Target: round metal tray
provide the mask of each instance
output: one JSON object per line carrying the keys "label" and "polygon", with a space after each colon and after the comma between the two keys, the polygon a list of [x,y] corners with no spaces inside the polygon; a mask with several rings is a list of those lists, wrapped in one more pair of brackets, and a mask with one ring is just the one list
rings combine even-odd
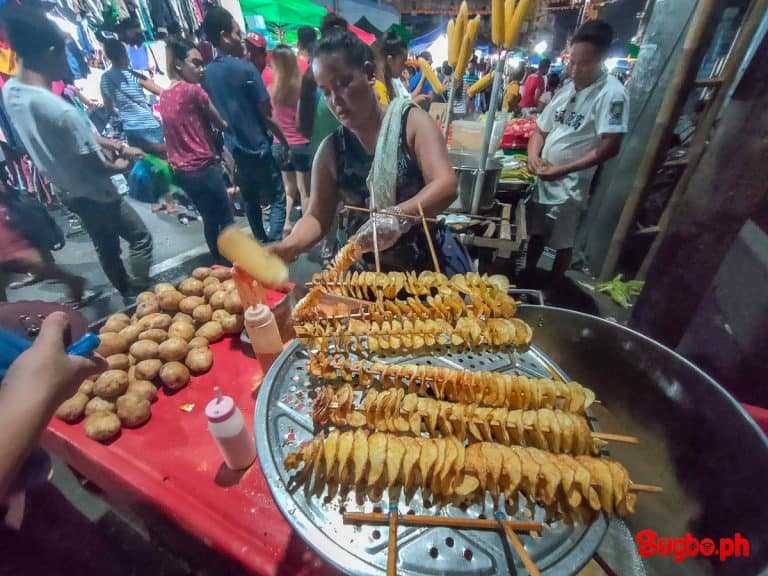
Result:
{"label": "round metal tray", "polygon": [[[312,407],[313,388],[319,383],[306,372],[308,355],[297,340],[279,356],[267,374],[258,396],[254,427],[260,463],[275,501],[295,531],[329,563],[350,574],[379,575],[386,573],[387,549],[387,527],[353,526],[342,524],[341,511],[387,511],[389,507],[386,492],[381,502],[356,502],[353,492],[342,505],[338,497],[327,502],[325,496],[309,498],[302,487],[290,493],[286,488],[291,476],[283,465],[284,457],[313,436]],[[485,575],[509,573],[508,558],[501,536],[493,532],[465,531],[443,528],[399,527],[398,532],[398,574],[409,575],[442,574]],[[526,549],[543,574],[550,576],[570,575],[579,571],[595,553],[607,529],[606,519],[602,515],[590,525],[566,525],[559,521],[546,525],[541,537],[520,536]],[[547,357],[534,347],[523,353],[510,353],[440,351],[432,355],[387,358],[383,361],[395,363],[427,363],[451,368],[516,373],[537,377],[549,377],[548,366],[567,378]],[[397,504],[399,513],[433,514],[460,517],[492,517],[495,511],[489,495],[484,504],[476,504],[464,511],[456,507],[427,507],[418,492],[410,502],[405,502],[403,496]],[[532,510],[521,500],[516,519],[545,521],[545,511],[537,506]],[[515,556],[515,571],[523,569],[520,560]]]}

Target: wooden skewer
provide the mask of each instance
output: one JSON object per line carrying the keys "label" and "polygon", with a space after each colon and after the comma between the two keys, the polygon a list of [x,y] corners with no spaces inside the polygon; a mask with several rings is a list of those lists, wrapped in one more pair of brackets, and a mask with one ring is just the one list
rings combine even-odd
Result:
{"label": "wooden skewer", "polygon": [[592,435],[597,438],[603,440],[608,441],[612,441],[631,444],[640,444],[640,439],[634,436],[609,433],[597,432],[593,432]]}
{"label": "wooden skewer", "polygon": [[[443,527],[474,530],[491,530],[496,531],[500,528],[497,520],[418,515],[403,515],[398,518],[398,524],[405,526],[422,526]],[[371,524],[380,524],[384,525],[389,523],[389,515],[382,513],[345,512],[343,518],[344,524],[356,524],[360,523]],[[543,527],[541,523],[537,522],[509,521],[510,529],[517,531],[541,533]]]}
{"label": "wooden skewer", "polygon": [[[365,208],[355,206],[345,205],[344,207],[352,211],[365,212],[367,213],[376,212],[380,214],[384,214],[391,215],[399,217],[404,217],[417,220],[422,219],[422,217],[410,214],[390,212],[386,210],[373,210]],[[434,223],[438,223],[438,220],[433,218],[426,218],[427,222]]]}
{"label": "wooden skewer", "polygon": [[531,576],[540,576],[541,574],[539,570],[528,554],[519,538],[505,520],[501,524],[507,539],[522,561],[524,566]]}
{"label": "wooden skewer", "polygon": [[387,576],[397,576],[397,536],[398,514],[397,510],[389,512],[389,526],[387,568]]}
{"label": "wooden skewer", "polygon": [[431,255],[433,262],[434,267],[436,274],[441,272],[432,239],[431,237],[426,219],[421,203],[419,201],[418,207],[422,222],[424,231]]}
{"label": "wooden skewer", "polygon": [[664,488],[659,486],[653,485],[632,483],[628,489],[633,492],[658,493],[662,493]]}

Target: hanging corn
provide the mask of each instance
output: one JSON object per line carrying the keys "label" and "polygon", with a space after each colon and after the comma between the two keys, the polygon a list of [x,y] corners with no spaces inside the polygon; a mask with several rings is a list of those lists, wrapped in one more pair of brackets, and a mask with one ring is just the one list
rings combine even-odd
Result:
{"label": "hanging corn", "polygon": [[504,35],[503,44],[506,49],[510,49],[512,46],[512,39],[513,33],[512,22],[516,4],[515,0],[505,0],[504,5]]}
{"label": "hanging corn", "polygon": [[448,23],[447,28],[448,56],[448,62],[451,67],[455,68],[458,57],[458,52],[460,47],[455,36],[456,32],[455,22],[452,18]]}
{"label": "hanging corn", "polygon": [[485,90],[491,86],[495,73],[494,71],[493,71],[484,75],[478,80],[471,85],[468,90],[468,96],[473,97],[477,94]]}
{"label": "hanging corn", "polygon": [[518,41],[521,27],[528,10],[530,4],[530,0],[519,0],[515,8],[513,18],[509,24],[510,28],[510,32],[505,40],[508,40],[508,44],[505,43],[507,49],[514,47]]}
{"label": "hanging corn", "polygon": [[504,0],[492,0],[491,24],[492,36],[492,43],[496,46],[502,46],[504,39]]}

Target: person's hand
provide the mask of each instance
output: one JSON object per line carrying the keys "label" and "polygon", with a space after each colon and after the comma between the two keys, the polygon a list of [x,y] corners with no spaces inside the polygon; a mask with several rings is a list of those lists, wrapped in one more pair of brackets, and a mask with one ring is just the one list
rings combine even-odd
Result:
{"label": "person's hand", "polygon": [[565,174],[561,166],[546,164],[540,168],[536,171],[536,175],[543,181],[552,181],[561,179]]}
{"label": "person's hand", "polygon": [[124,157],[120,157],[115,160],[113,164],[115,169],[120,172],[126,172],[130,167],[130,161]]}
{"label": "person's hand", "polygon": [[142,159],[145,155],[144,151],[136,147],[129,146],[125,146],[121,151],[121,155],[125,158],[132,161]]}
{"label": "person's hand", "polygon": [[[363,225],[350,240],[350,242],[354,240],[361,249],[363,253],[373,252],[377,246],[379,252],[389,249],[412,227],[414,221],[396,216],[397,215],[377,213]],[[376,222],[376,247],[374,244],[374,217]]]}
{"label": "person's hand", "polygon": [[527,160],[528,168],[530,172],[534,174],[538,174],[538,171],[544,167],[546,163],[538,156],[529,156]]}
{"label": "person's hand", "polygon": [[23,388],[25,392],[37,395],[54,407],[73,395],[84,379],[107,369],[107,362],[98,355],[88,358],[67,354],[65,350],[64,335],[69,326],[69,319],[64,312],[53,312],[43,321],[40,332],[31,347],[17,358],[10,366],[3,381],[3,386]]}
{"label": "person's hand", "polygon": [[286,263],[294,262],[300,253],[284,240],[282,240],[265,246],[266,250],[282,259]]}

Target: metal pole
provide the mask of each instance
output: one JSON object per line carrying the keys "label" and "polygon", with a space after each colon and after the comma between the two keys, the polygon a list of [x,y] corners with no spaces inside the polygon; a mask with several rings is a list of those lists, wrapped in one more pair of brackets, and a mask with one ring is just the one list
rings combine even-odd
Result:
{"label": "metal pole", "polygon": [[450,84],[450,89],[445,120],[443,128],[443,135],[447,143],[449,126],[451,120],[455,90],[456,83],[455,80],[455,69],[454,74],[451,79]]}
{"label": "metal pole", "polygon": [[497,64],[492,88],[491,99],[487,115],[486,123],[480,157],[480,163],[473,193],[471,209],[471,214],[478,214],[480,201],[485,178],[486,167],[491,139],[499,97],[500,89],[502,85],[504,66],[508,52],[501,52]]}

